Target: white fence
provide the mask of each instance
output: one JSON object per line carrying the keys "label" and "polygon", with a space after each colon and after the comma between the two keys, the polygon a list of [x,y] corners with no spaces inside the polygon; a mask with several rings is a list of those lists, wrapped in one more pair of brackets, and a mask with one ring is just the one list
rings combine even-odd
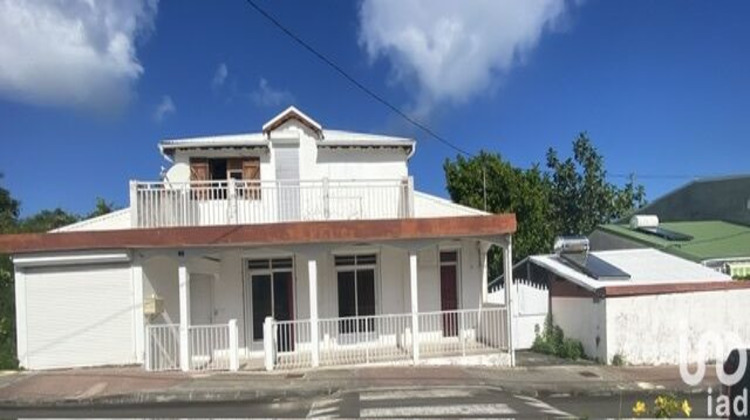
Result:
{"label": "white fence", "polygon": [[388,219],[406,218],[413,216],[413,184],[411,178],[391,180],[327,180],[241,181],[196,181],[184,183],[152,182],[131,182],[131,216],[135,226],[144,228],[157,227],[271,223],[297,221]]}
{"label": "white fence", "polygon": [[[514,347],[519,350],[531,348],[537,332],[542,330],[549,310],[549,293],[546,285],[529,281],[525,279],[515,279],[512,288],[514,306],[513,323]],[[488,301],[503,305],[505,301],[504,287],[498,284],[489,292]]]}
{"label": "white fence", "polygon": [[491,305],[480,309],[432,312],[417,314],[419,333],[414,335],[412,314],[398,314],[322,319],[318,321],[319,342],[312,341],[312,326],[309,320],[295,321],[278,321],[268,318],[264,327],[264,343],[267,369],[294,369],[313,367],[313,346],[318,345],[319,365],[357,365],[387,362],[410,361],[415,357],[413,352],[415,336],[420,354],[429,357],[465,356],[473,354],[497,353],[508,349],[507,313],[504,307]]}
{"label": "white fence", "polygon": [[[314,367],[316,349],[320,366],[351,365],[416,361],[415,344],[421,357],[445,357],[500,353],[508,350],[507,312],[503,306],[487,304],[480,309],[417,313],[418,334],[414,334],[413,317],[411,313],[322,319],[315,325],[309,320],[277,321],[269,317],[264,324],[263,358],[266,369],[289,370]],[[189,326],[187,333],[187,370],[195,371],[214,370],[237,370],[240,366],[237,323],[234,319],[227,324],[216,325]],[[180,362],[180,325],[147,325],[146,344],[146,369],[151,370],[175,370],[183,368]],[[313,338],[317,328],[318,340]]]}
{"label": "white fence", "polygon": [[496,306],[489,308],[485,307],[480,309],[447,311],[424,313],[419,313],[419,339],[420,355],[429,356],[446,356],[474,354],[495,350],[503,350],[507,348],[507,324],[506,311],[504,307]]}
{"label": "white fence", "polygon": [[188,326],[188,333],[190,370],[196,371],[213,370],[237,370],[239,364],[238,359],[238,335],[236,321],[230,321],[228,324],[216,325]]}
{"label": "white fence", "polygon": [[145,366],[147,370],[152,371],[179,370],[180,366],[179,359],[180,349],[179,324],[166,324],[164,325],[149,325],[146,327],[145,344]]}

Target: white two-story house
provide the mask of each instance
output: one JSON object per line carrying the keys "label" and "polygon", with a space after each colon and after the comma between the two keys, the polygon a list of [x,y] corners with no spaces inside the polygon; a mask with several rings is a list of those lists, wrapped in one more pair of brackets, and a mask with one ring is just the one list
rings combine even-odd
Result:
{"label": "white two-story house", "polygon": [[148,370],[259,369],[309,368],[328,365],[379,363],[514,363],[507,315],[510,301],[502,305],[487,303],[487,250],[492,246],[502,247],[506,263],[511,261],[511,236],[517,225],[513,214],[492,215],[414,190],[407,164],[417,148],[413,139],[324,129],[319,123],[292,106],[265,124],[260,133],[167,140],[158,144],[162,155],[172,163],[157,182],[130,181],[130,207],[46,233],[0,236],[0,252],[12,253],[15,270],[18,357],[22,368],[37,369],[83,366],[141,364]]}

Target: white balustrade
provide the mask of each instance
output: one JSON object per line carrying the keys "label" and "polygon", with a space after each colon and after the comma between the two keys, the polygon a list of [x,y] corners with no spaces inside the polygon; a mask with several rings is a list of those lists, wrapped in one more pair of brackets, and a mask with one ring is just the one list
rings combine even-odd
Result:
{"label": "white balustrade", "polygon": [[181,183],[157,182],[131,182],[131,215],[137,227],[146,228],[160,227],[274,223],[302,221],[394,219],[410,217],[413,210],[411,180],[407,178],[391,180],[327,180],[239,181],[196,181]]}
{"label": "white balustrade", "polygon": [[145,333],[145,366],[147,370],[152,371],[178,370],[180,368],[179,363],[179,348],[180,344],[179,333],[179,324],[163,324],[161,325],[147,325]]}

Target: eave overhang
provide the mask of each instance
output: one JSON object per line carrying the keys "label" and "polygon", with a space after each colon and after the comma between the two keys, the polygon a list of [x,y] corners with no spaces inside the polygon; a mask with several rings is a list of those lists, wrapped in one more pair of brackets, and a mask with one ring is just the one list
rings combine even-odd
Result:
{"label": "eave overhang", "polygon": [[159,228],[100,231],[0,235],[0,253],[15,255],[34,252],[117,249],[126,249],[242,247],[351,242],[383,242],[428,239],[486,238],[491,240],[500,236],[514,233],[516,229],[516,219],[514,213],[501,215],[378,220],[303,222],[245,225]]}

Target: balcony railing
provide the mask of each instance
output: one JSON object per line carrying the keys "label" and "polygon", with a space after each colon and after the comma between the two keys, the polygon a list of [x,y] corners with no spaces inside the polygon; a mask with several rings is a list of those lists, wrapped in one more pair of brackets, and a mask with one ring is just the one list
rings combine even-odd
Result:
{"label": "balcony railing", "polygon": [[411,178],[391,180],[327,180],[239,181],[234,180],[218,181],[198,181],[182,183],[156,182],[131,182],[130,188],[132,225],[139,228],[272,223],[302,221],[389,219],[413,217],[413,183]]}

